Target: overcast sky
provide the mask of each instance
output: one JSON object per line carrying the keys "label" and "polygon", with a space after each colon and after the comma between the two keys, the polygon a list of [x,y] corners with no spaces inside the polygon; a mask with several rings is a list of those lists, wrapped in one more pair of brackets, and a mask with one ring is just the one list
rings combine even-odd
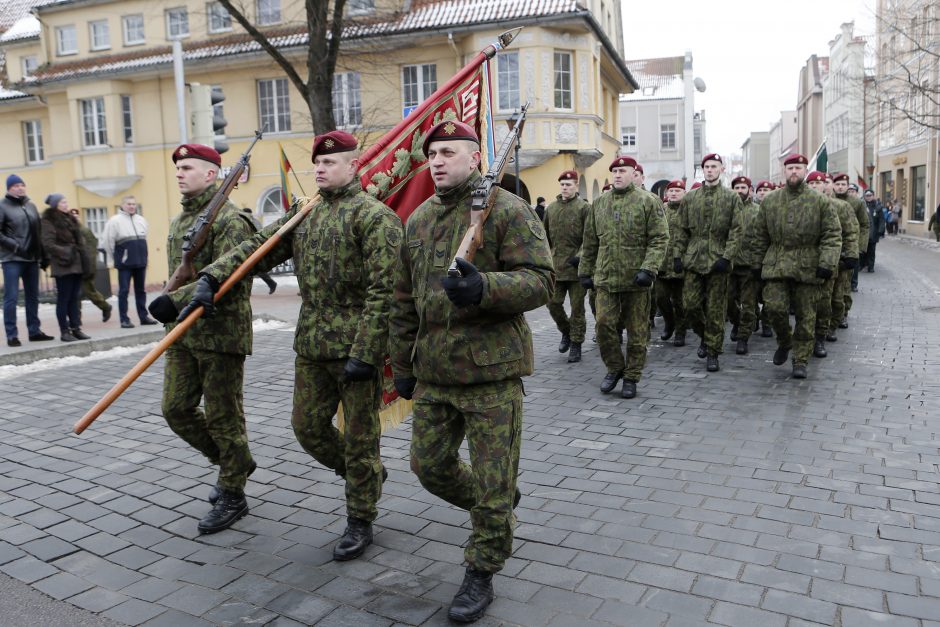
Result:
{"label": "overcast sky", "polygon": [[626,60],[683,55],[687,49],[693,52],[693,74],[706,82],[706,93],[695,93],[695,108],[706,112],[706,139],[709,150],[723,154],[740,153],[740,147],[752,131],[767,131],[779,118],[779,111],[796,109],[799,72],[811,55],[828,56],[830,41],[840,33],[840,24],[855,20],[855,36],[874,33],[874,0],[734,0],[699,2],[687,0],[654,0],[647,2],[622,2]]}

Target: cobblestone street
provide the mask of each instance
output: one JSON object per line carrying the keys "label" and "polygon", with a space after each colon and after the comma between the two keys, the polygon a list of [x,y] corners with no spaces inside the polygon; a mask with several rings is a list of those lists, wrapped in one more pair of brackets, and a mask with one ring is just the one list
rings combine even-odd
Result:
{"label": "cobblestone street", "polygon": [[[940,249],[931,243],[891,238],[880,243],[875,274],[862,273],[849,324],[824,359],[812,359],[807,381],[791,380],[789,367],[770,364],[776,340],[752,336],[749,356],[737,356],[727,339],[719,373],[707,374],[693,335],[684,349],[659,342],[660,318],[636,400],[602,395],[597,388],[605,372],[589,327],[583,363],[570,366],[557,351],[559,336],[544,307],[529,316],[535,336],[537,372],[527,380],[515,554],[494,582],[497,598],[480,624],[591,625],[898,626],[940,626]],[[446,609],[463,576],[462,546],[469,534],[468,515],[429,495],[408,468],[410,421],[383,436],[382,456],[390,473],[379,508],[375,543],[359,561],[333,563],[330,550],[345,527],[343,484],[300,449],[289,425],[293,379],[293,323],[260,328],[246,368],[245,401],[252,450],[259,467],[247,484],[251,513],[226,532],[202,537],[195,530],[216,471],[168,430],[160,414],[163,361],[158,361],[81,437],[70,428],[143,354],[143,350],[70,363],[0,367],[0,571],[50,596],[120,623],[181,626],[209,624],[447,625]]]}

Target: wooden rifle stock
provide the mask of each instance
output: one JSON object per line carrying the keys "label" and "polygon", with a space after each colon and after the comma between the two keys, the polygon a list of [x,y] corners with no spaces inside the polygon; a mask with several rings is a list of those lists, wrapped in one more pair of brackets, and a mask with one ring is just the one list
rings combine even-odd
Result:
{"label": "wooden rifle stock", "polygon": [[[110,406],[128,387],[197,321],[204,313],[204,307],[198,307],[192,313],[179,323],[123,377],[73,426],[74,434],[80,434]],[[231,288],[247,275],[258,262],[291,231],[307,217],[320,198],[317,194],[273,235],[269,238],[237,268],[220,287],[214,298],[214,302],[218,302]]]}

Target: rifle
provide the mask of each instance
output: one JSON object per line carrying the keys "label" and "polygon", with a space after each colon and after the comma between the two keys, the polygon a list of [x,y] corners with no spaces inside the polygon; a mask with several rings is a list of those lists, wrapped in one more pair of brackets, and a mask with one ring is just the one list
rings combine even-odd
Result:
{"label": "rifle", "polygon": [[517,147],[524,124],[529,102],[523,105],[514,125],[500,147],[490,168],[471,193],[471,201],[470,224],[448,269],[448,277],[458,278],[462,276],[457,264],[457,259],[461,258],[472,263],[477,250],[483,247],[483,227],[495,203],[497,190],[503,177],[506,166],[510,163],[510,153]]}
{"label": "rifle", "polygon": [[255,138],[233,167],[183,238],[182,254],[180,263],[167,282],[163,290],[164,294],[174,291],[191,281],[196,275],[194,264],[194,260],[207,241],[211,227],[248,164],[249,160],[249,154],[255,145],[262,137],[262,131],[255,131]]}

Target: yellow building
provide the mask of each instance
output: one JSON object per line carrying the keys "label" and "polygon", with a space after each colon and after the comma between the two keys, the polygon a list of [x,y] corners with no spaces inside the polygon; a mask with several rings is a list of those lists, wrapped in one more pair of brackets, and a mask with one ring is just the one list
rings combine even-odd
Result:
{"label": "yellow building", "polygon": [[[0,42],[6,61],[6,83],[0,93],[0,133],[8,140],[0,156],[0,175],[22,175],[36,204],[53,191],[65,194],[95,232],[100,230],[126,194],[135,194],[150,225],[150,281],[159,283],[168,277],[164,245],[170,221],[180,208],[170,153],[182,141],[170,40],[182,40],[186,84],[218,85],[226,95],[219,111],[226,118],[225,139],[232,149],[223,156],[223,165],[233,163],[262,126],[268,131],[252,153],[249,177],[230,196],[237,205],[251,208],[265,223],[274,220],[280,210],[278,144],[282,145],[308,195],[314,191],[308,154],[313,135],[308,106],[281,69],[217,2],[197,0],[10,0],[22,16],[6,26]],[[337,124],[363,138],[366,147],[507,28],[525,27],[509,49],[499,54],[491,70],[495,119],[507,119],[522,103],[531,102],[520,161],[524,197],[555,196],[558,172],[574,168],[582,174],[581,193],[591,199],[608,179],[607,163],[618,152],[618,97],[636,86],[623,60],[620,2],[616,0],[531,0],[348,0],[346,26],[334,83],[334,106]],[[306,78],[307,33],[301,0],[249,0],[250,19]],[[187,95],[187,118],[192,115]]]}

